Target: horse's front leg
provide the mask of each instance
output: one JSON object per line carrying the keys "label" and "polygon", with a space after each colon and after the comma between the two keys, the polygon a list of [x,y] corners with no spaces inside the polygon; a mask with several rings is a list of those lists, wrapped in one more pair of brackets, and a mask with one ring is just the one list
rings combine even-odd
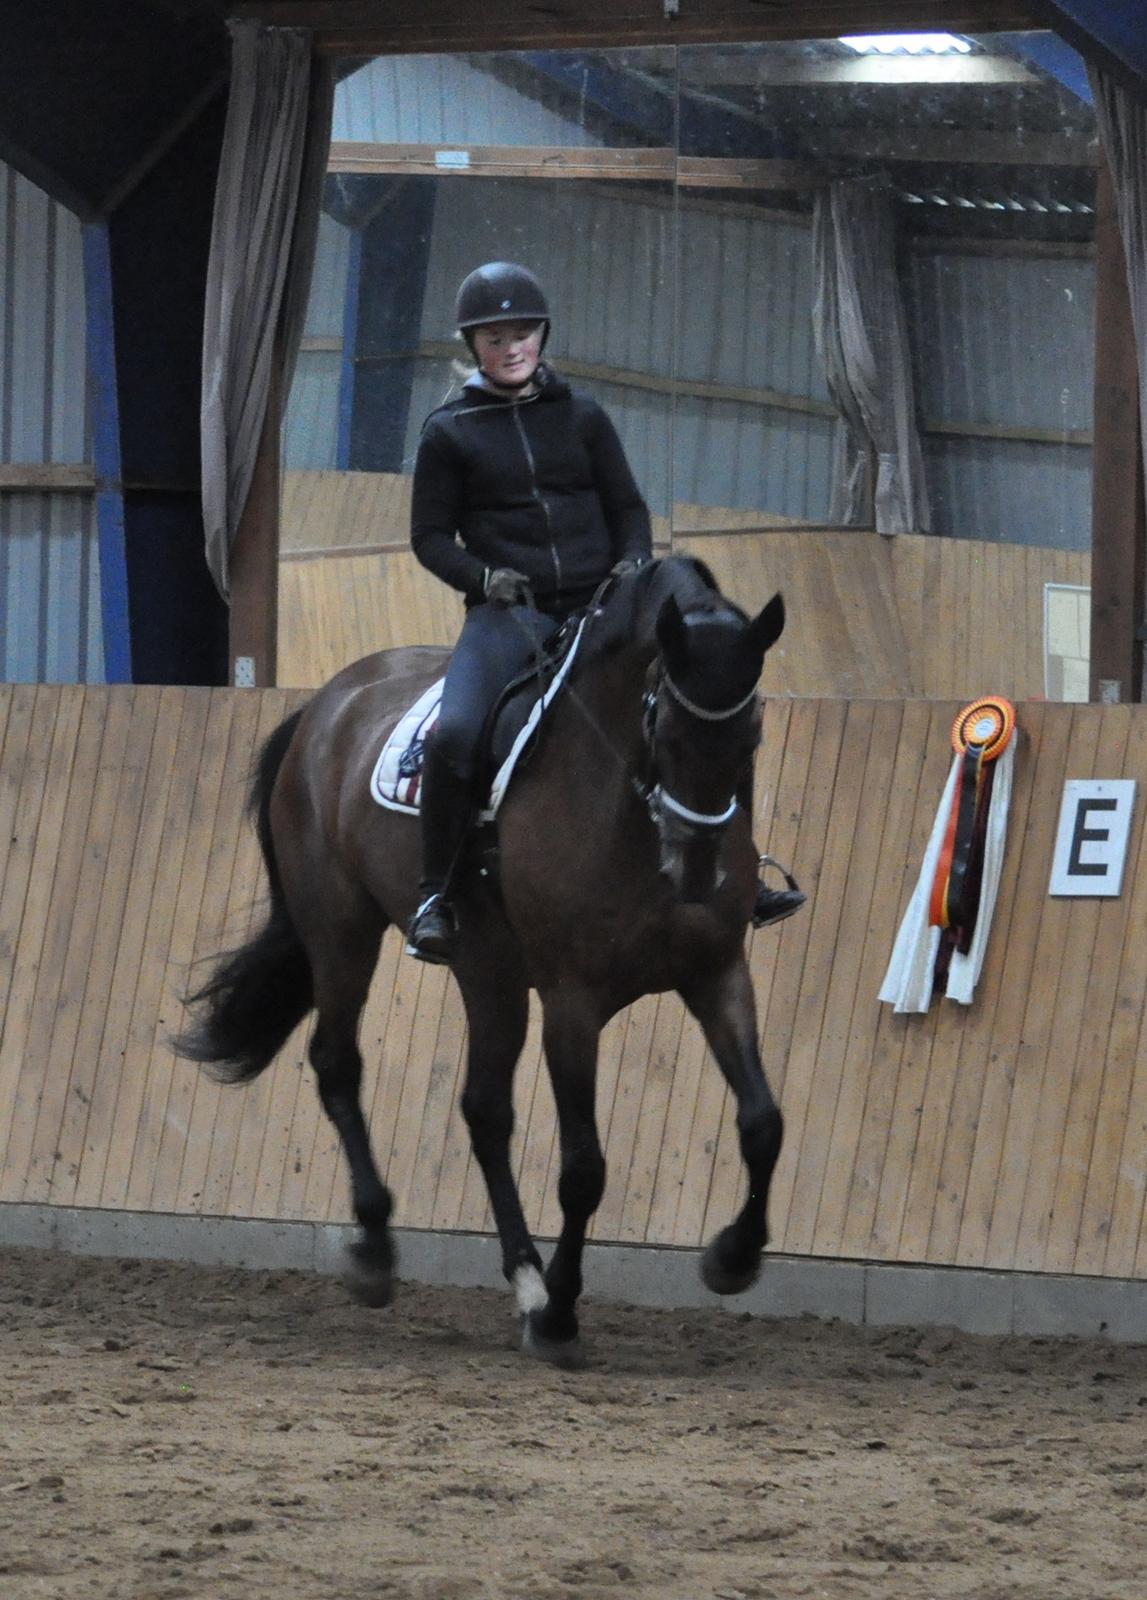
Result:
{"label": "horse's front leg", "polygon": [[741,956],[730,967],[716,975],[682,989],[682,996],[702,1027],[708,1043],[736,1099],[740,1147],[748,1176],[748,1195],[738,1216],[712,1239],[703,1256],[701,1274],[706,1286],[718,1294],[734,1294],[749,1288],[759,1275],[762,1251],[768,1240],[766,1211],[771,1180],[782,1145],[783,1121],[764,1074],[757,1044],[755,1002],[747,965]]}
{"label": "horse's front leg", "polygon": [[587,1227],[600,1202],[605,1184],[605,1163],[596,1125],[595,1108],[596,1071],[600,1025],[598,1010],[588,995],[562,989],[543,992],[543,1043],[558,1116],[561,1161],[558,1194],[564,1222],[545,1276],[546,1302],[528,1312],[524,1328],[524,1346],[530,1353],[561,1367],[579,1366],[583,1359],[575,1307],[582,1290],[581,1264]]}
{"label": "horse's front leg", "polygon": [[470,1133],[472,1149],[483,1174],[502,1249],[504,1274],[514,1289],[522,1315],[546,1301],[541,1259],[529,1233],[511,1163],[510,1145],[514,1122],[512,1095],[513,1076],[527,1032],[529,987],[515,952],[492,937],[481,937],[464,946],[454,969],[468,1015],[468,1059],[461,1108]]}

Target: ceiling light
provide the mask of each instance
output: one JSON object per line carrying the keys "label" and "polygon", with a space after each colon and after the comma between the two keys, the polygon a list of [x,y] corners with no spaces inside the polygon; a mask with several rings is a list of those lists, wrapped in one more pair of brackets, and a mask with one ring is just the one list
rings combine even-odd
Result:
{"label": "ceiling light", "polygon": [[841,37],[838,41],[860,54],[897,55],[901,54],[918,55],[968,54],[972,47],[967,40],[945,33],[901,34]]}

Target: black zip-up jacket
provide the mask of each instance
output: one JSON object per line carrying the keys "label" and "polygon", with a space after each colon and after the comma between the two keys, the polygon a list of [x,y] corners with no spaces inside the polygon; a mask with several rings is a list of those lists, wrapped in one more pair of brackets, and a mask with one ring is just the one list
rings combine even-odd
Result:
{"label": "black zip-up jacket", "polygon": [[587,602],[616,561],[651,557],[651,521],[612,423],[601,406],[546,367],[538,367],[536,396],[509,402],[471,380],[459,395],[429,415],[424,427],[415,463],[412,510],[412,545],[419,562],[475,604],[483,599],[486,570],[506,566],[526,575],[539,610],[560,616]]}

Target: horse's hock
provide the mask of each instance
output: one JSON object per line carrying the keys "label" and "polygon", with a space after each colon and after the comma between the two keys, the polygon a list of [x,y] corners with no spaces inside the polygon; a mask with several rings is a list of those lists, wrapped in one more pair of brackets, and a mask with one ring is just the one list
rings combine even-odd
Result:
{"label": "horse's hock", "polygon": [[[1051,852],[1065,777],[1147,778],[1147,708],[1023,704],[1007,852],[986,965],[971,1007],[938,1000],[925,1017],[896,1017],[875,998],[947,771],[954,702],[769,700],[757,773],[756,839],[793,866],[810,899],[801,915],[752,935],[752,966],[766,1069],[781,1095],[787,1135],[771,1204],[772,1262],[752,1303],[882,1320],[959,1321],[993,1332],[1022,1327],[1141,1337],[1147,1308],[1145,946],[1147,883],[1142,820],[1134,819],[1121,897],[1104,901],[1049,898]],[[54,1244],[100,1252],[322,1266],[335,1254],[330,1225],[349,1221],[345,1178],[304,1061],[302,1030],[263,1079],[244,1091],[219,1088],[169,1049],[198,960],[246,935],[250,905],[261,891],[257,844],[241,813],[253,753],[303,692],[59,687],[0,688],[0,820],[6,845],[0,888],[0,946],[8,954],[0,1058],[0,1242]],[[743,1174],[724,1086],[679,999],[643,1000],[603,1035],[598,1104],[610,1178],[593,1226],[589,1290],[671,1303],[705,1298],[689,1256],[737,1206]],[[388,934],[362,1031],[372,1138],[396,1205],[406,1271],[415,1277],[495,1281],[498,1267],[482,1186],[456,1105],[463,1054],[462,1004],[446,974],[404,959]],[[531,1229],[548,1238],[558,1227],[553,1112],[535,1019],[518,1074],[515,1156]]]}

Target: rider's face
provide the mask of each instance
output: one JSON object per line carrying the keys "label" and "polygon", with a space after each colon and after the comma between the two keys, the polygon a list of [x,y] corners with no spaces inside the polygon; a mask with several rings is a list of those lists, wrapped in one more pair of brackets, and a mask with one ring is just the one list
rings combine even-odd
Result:
{"label": "rider's face", "polygon": [[482,374],[493,383],[511,387],[521,386],[532,378],[539,362],[545,324],[538,322],[512,322],[482,325],[474,329],[472,336],[475,354]]}

